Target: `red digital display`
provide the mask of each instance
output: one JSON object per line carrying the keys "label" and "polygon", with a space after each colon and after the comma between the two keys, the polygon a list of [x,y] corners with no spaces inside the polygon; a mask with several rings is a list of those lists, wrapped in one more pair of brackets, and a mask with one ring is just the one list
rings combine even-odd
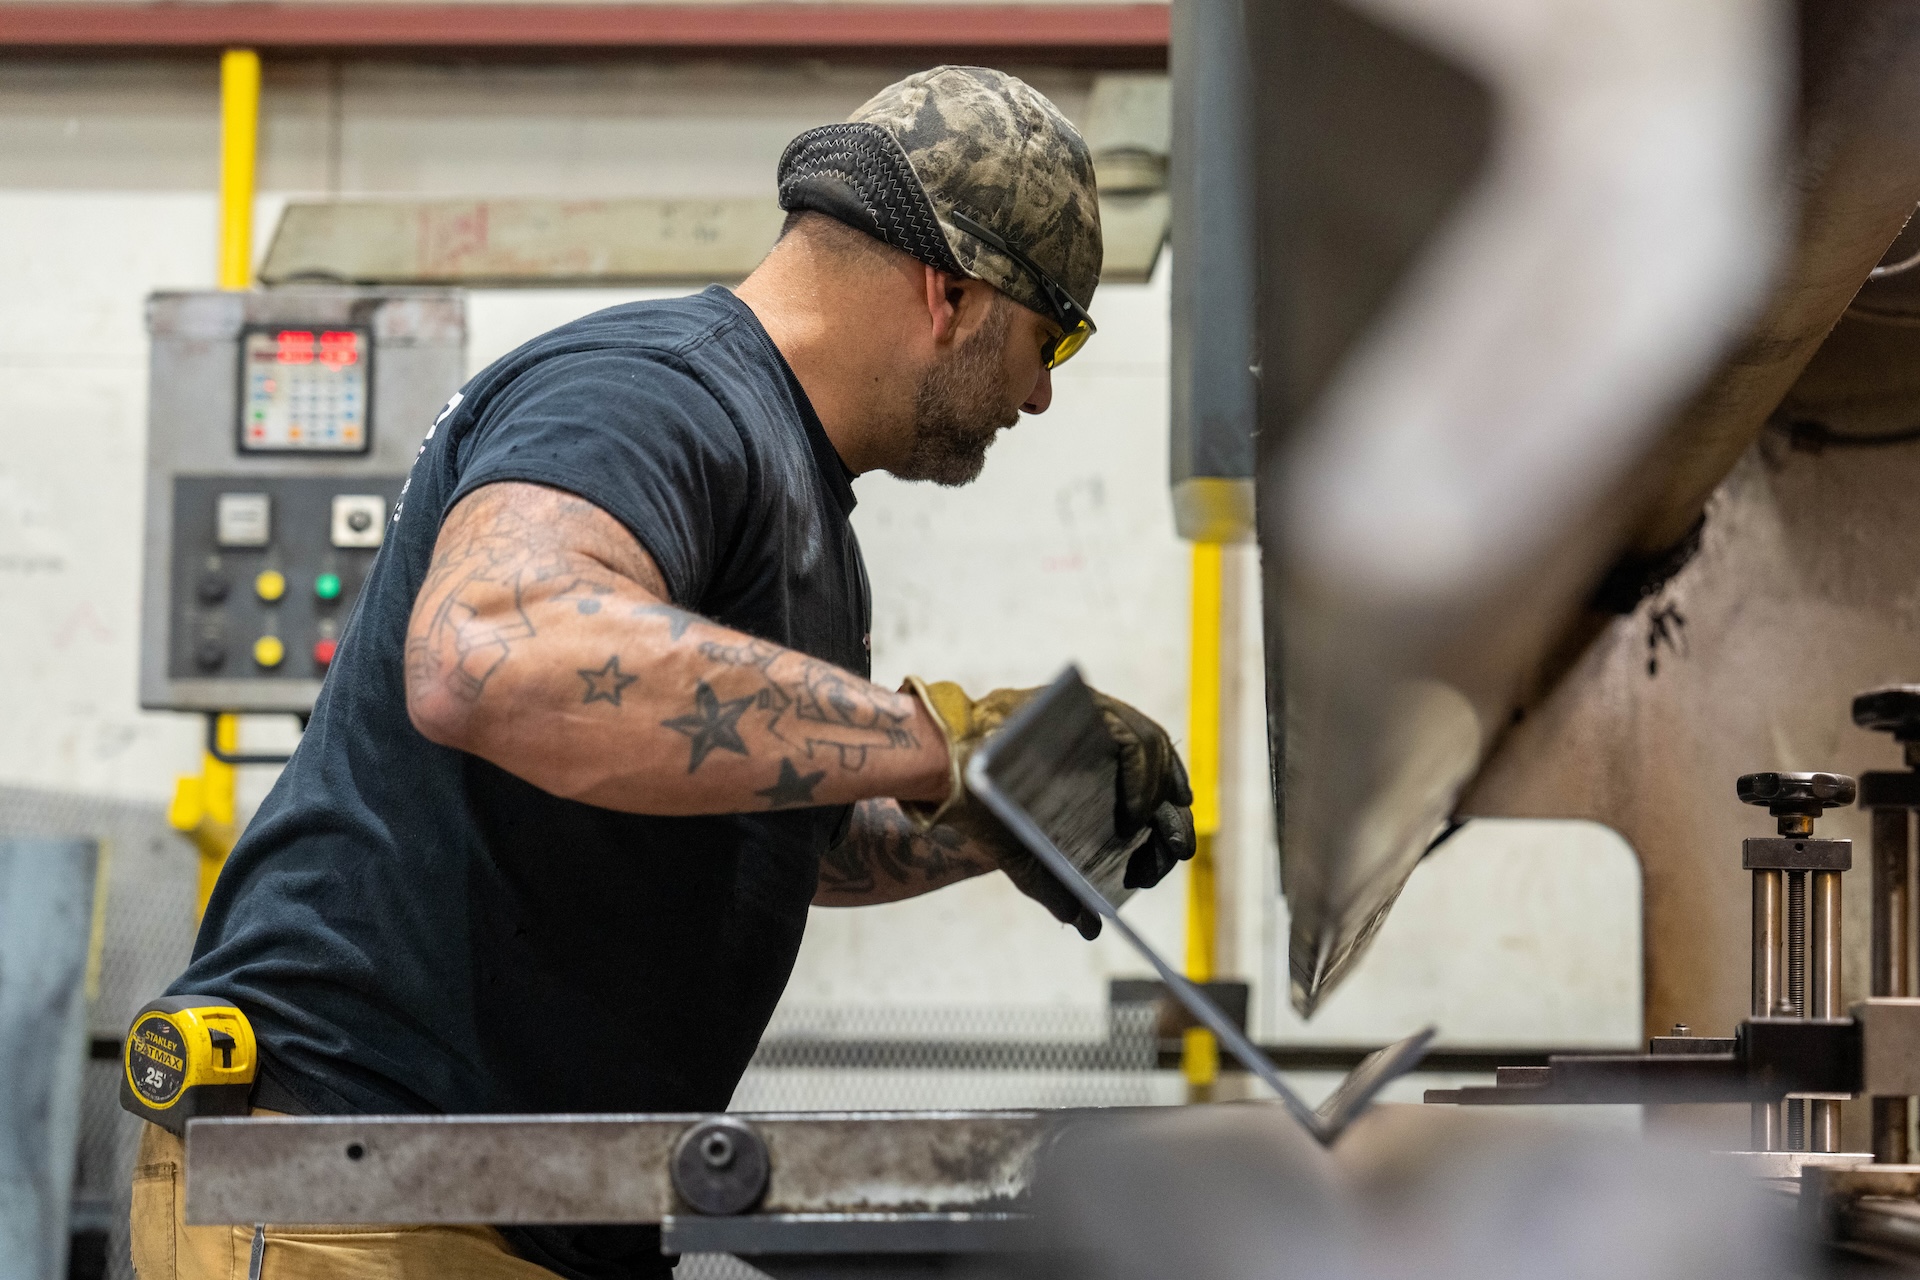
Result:
{"label": "red digital display", "polygon": [[275,359],[282,364],[312,364],[317,359],[323,365],[333,369],[340,369],[354,365],[359,361],[359,335],[353,331],[323,331],[317,337],[312,331],[282,330],[275,335]]}
{"label": "red digital display", "polygon": [[352,331],[327,331],[320,334],[319,349],[319,358],[322,364],[337,369],[353,365],[359,360],[358,334]]}

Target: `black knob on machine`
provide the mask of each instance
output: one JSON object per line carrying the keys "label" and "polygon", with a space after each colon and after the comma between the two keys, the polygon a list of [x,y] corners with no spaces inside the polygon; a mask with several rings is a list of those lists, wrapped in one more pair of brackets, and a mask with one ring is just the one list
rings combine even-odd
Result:
{"label": "black knob on machine", "polygon": [[1738,798],[1745,803],[1764,807],[1779,820],[1779,833],[1784,836],[1805,836],[1811,833],[1813,820],[1829,808],[1851,805],[1856,797],[1856,782],[1851,776],[1822,772],[1761,772],[1740,776],[1736,787]]}
{"label": "black knob on machine", "polygon": [[227,597],[230,591],[230,582],[224,575],[217,572],[209,571],[201,575],[196,584],[195,590],[196,596],[202,604],[211,606],[222,603]]}

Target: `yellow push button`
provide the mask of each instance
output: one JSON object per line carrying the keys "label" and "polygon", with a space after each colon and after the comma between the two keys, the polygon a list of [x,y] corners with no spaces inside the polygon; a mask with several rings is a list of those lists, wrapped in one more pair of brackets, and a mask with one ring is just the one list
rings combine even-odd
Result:
{"label": "yellow push button", "polygon": [[257,596],[264,601],[271,602],[279,600],[285,593],[287,584],[283,574],[275,570],[264,570],[255,577],[254,586]]}
{"label": "yellow push button", "polygon": [[279,666],[285,655],[285,647],[283,641],[274,635],[260,636],[255,642],[253,648],[253,656],[256,663],[263,668],[273,668]]}

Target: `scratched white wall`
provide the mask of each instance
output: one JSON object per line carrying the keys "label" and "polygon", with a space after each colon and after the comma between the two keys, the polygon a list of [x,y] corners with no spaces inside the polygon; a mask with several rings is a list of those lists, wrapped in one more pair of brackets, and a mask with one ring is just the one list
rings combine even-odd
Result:
{"label": "scratched white wall", "polygon": [[[214,269],[214,70],[191,62],[0,63],[0,712],[0,782],[160,801],[197,761],[198,721],[137,710],[135,683],[146,347],[140,303],[153,288],[206,286]],[[1164,265],[1155,284],[1102,290],[1099,339],[1058,377],[1055,410],[1004,437],[979,484],[959,492],[863,478],[857,520],[875,582],[875,676],[890,682],[909,672],[959,680],[972,690],[1043,681],[1067,661],[1176,728],[1185,725],[1186,550],[1174,538],[1166,494],[1166,302]],[[270,63],[263,120],[261,240],[289,194],[756,195],[767,191],[780,148],[800,128],[838,117],[904,68],[441,67]],[[1487,823],[1421,868],[1364,972],[1331,1002],[1314,1035],[1374,1038],[1438,1016],[1453,1040],[1630,1041],[1639,1028],[1637,878],[1624,846],[1598,829]],[[796,1003],[1094,1005],[1108,976],[1143,971],[1111,938],[1087,947],[994,877],[914,902],[855,912],[817,912],[789,997]],[[1233,872],[1233,949],[1241,972],[1260,979],[1259,1024],[1268,1035],[1304,1035],[1284,1012],[1284,922],[1274,892],[1256,683],[1247,692],[1237,820],[1251,848]],[[540,331],[633,291],[479,291],[471,300],[473,366]],[[1178,876],[1127,909],[1151,939],[1178,954],[1184,885]],[[1086,75],[1056,72],[1032,76],[1072,116],[1085,109]],[[272,773],[249,769],[243,792],[257,797]],[[1251,631],[1240,642],[1257,668]]]}

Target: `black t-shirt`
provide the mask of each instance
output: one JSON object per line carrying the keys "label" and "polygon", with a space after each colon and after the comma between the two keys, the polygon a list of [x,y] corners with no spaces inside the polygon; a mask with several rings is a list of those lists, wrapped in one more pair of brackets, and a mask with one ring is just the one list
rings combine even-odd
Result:
{"label": "black t-shirt", "polygon": [[[232,854],[211,899],[190,966],[170,990],[227,997],[250,1016],[272,1081],[315,1113],[703,1111],[725,1108],[790,975],[824,851],[846,821],[846,806],[705,817],[636,816],[558,798],[474,756],[428,742],[408,722],[402,664],[408,619],[444,515],[464,495],[490,482],[529,481],[577,493],[621,521],[653,557],[678,606],[866,676],[869,605],[864,567],[848,516],[854,504],[849,475],[790,370],[748,307],[717,286],[691,298],[617,306],[558,328],[492,364],[457,394],[428,433],[299,747]],[[641,1276],[658,1269],[657,1238],[647,1231],[513,1232],[522,1252],[574,1275]],[[593,1255],[626,1256],[626,1263],[594,1265]]]}

